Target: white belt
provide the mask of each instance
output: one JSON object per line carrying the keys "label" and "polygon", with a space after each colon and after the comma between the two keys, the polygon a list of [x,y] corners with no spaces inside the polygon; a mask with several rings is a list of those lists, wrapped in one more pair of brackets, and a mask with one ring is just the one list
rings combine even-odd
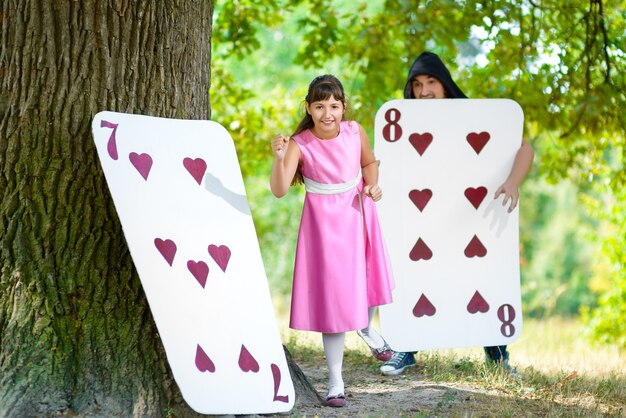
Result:
{"label": "white belt", "polygon": [[303,176],[304,183],[306,191],[310,193],[327,195],[343,193],[353,189],[358,185],[361,180],[361,174],[359,173],[356,178],[351,181],[344,183],[332,184],[328,184],[320,183],[308,178]]}

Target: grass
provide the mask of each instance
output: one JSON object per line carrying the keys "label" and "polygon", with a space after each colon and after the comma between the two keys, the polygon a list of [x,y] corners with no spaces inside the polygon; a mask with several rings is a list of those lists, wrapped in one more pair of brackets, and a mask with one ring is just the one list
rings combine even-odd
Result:
{"label": "grass", "polygon": [[[417,365],[401,376],[393,378],[380,378],[377,368],[380,364],[373,359],[365,345],[354,332],[346,335],[346,351],[344,361],[344,374],[352,376],[353,381],[360,379],[383,382],[387,379],[404,379],[391,388],[397,390],[408,382],[418,382],[422,385],[436,385],[443,388],[434,404],[411,410],[387,410],[376,416],[560,416],[626,416],[626,364],[624,353],[613,347],[591,345],[585,338],[582,326],[577,320],[552,318],[544,320],[526,320],[521,338],[509,347],[511,362],[523,375],[523,379],[517,380],[486,364],[481,348],[422,351],[416,355]],[[298,363],[304,367],[326,368],[320,334],[290,330],[282,323],[283,340]]]}

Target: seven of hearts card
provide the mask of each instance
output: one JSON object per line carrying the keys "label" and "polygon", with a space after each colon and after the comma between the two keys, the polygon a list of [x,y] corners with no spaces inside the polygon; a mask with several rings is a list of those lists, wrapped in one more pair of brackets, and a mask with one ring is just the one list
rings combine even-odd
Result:
{"label": "seven of hearts card", "polygon": [[395,351],[414,351],[427,349],[505,345],[517,339],[522,329],[521,295],[520,286],[518,208],[509,213],[503,205],[503,197],[494,198],[497,189],[508,177],[516,154],[522,143],[523,113],[517,102],[505,99],[443,99],[439,100],[396,100],[385,103],[377,113],[375,123],[375,154],[381,162],[379,183],[384,193],[383,199],[377,203],[383,231],[396,281],[392,304],[380,308],[381,333]]}
{"label": "seven of hearts card", "polygon": [[186,402],[197,412],[208,414],[242,414],[287,412],[293,407],[295,394],[277,326],[260,251],[232,138],[222,126],[212,121],[176,120],[101,111],[93,119],[92,132],[100,160],[127,242],[167,355],[175,379]]}

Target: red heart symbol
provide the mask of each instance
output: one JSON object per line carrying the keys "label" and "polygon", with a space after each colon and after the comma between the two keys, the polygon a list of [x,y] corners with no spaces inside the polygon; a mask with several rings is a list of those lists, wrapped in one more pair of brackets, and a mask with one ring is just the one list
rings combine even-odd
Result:
{"label": "red heart symbol", "polygon": [[470,187],[466,189],[464,193],[466,197],[477,210],[484,198],[487,194],[487,189],[482,186],[475,189]]}
{"label": "red heart symbol", "polygon": [[259,365],[258,363],[246,348],[243,344],[241,349],[238,363],[241,370],[245,372],[253,371],[251,372],[256,373],[259,371]]}
{"label": "red heart symbol", "polygon": [[464,253],[468,258],[477,257],[483,257],[487,254],[487,250],[479,239],[475,234],[465,249]]}
{"label": "red heart symbol", "polygon": [[172,266],[173,262],[177,249],[176,245],[174,241],[167,239],[163,240],[157,237],[154,241],[155,246],[170,266]]}
{"label": "red heart symbol", "polygon": [[207,166],[206,162],[203,159],[199,158],[194,159],[190,158],[184,158],[183,165],[196,181],[200,185],[204,176]]}
{"label": "red heart symbol", "polygon": [[421,259],[428,260],[432,257],[433,253],[423,240],[420,237],[409,254],[411,260],[416,261]]}
{"label": "red heart symbol", "polygon": [[418,189],[409,191],[409,197],[413,203],[417,206],[421,213],[424,208],[432,197],[433,192],[429,189],[417,190]]}
{"label": "red heart symbol", "polygon": [[487,132],[483,132],[477,133],[473,132],[467,135],[467,140],[470,145],[475,151],[478,155],[479,154],[490,138],[490,134]]}
{"label": "red heart symbol", "polygon": [[271,369],[273,377],[274,385],[274,394],[273,401],[277,401],[287,403],[289,402],[289,395],[279,396],[278,391],[280,386],[281,378],[281,373],[280,369],[277,365],[272,363],[271,365]]}
{"label": "red heart symbol", "polygon": [[427,132],[423,134],[414,133],[409,136],[409,141],[421,156],[432,142],[433,138],[432,134]]}
{"label": "red heart symbol", "polygon": [[428,299],[423,293],[418,300],[412,312],[415,317],[421,317],[425,315],[428,316],[432,316],[436,313],[436,309],[432,303]]}
{"label": "red heart symbol", "polygon": [[211,256],[216,262],[221,269],[225,272],[231,255],[231,251],[228,247],[224,245],[218,246],[210,244],[208,248],[208,251]]}
{"label": "red heart symbol", "polygon": [[149,154],[144,153],[140,154],[133,152],[129,154],[129,160],[146,181],[150,172],[153,161]]}
{"label": "red heart symbol", "polygon": [[195,364],[199,371],[203,372],[207,371],[211,373],[215,372],[215,365],[201,347],[197,344],[197,348],[195,360]]}
{"label": "red heart symbol", "polygon": [[196,262],[192,260],[188,260],[187,265],[188,269],[203,288],[204,288],[206,283],[209,271],[207,264],[202,261]]}
{"label": "red heart symbol", "polygon": [[486,301],[478,291],[476,291],[472,298],[467,306],[468,313],[474,314],[478,312],[485,313],[489,311],[489,306]]}

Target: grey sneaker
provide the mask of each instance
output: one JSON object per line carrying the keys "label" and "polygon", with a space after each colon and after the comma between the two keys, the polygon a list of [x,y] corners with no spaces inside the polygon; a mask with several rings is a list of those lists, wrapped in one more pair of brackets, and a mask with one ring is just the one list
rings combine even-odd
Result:
{"label": "grey sneaker", "polygon": [[509,364],[508,360],[503,360],[499,365],[504,372],[509,374],[512,377],[516,379],[521,379],[522,375],[513,367]]}
{"label": "grey sneaker", "polygon": [[501,360],[497,361],[489,359],[487,359],[487,363],[493,367],[498,368],[496,369],[502,370],[503,373],[507,374],[516,379],[521,379],[522,375],[516,369],[510,365],[508,360]]}
{"label": "grey sneaker", "polygon": [[415,366],[416,362],[413,353],[405,352],[393,352],[391,359],[382,365],[379,370],[382,374],[391,376],[400,375],[406,368]]}

